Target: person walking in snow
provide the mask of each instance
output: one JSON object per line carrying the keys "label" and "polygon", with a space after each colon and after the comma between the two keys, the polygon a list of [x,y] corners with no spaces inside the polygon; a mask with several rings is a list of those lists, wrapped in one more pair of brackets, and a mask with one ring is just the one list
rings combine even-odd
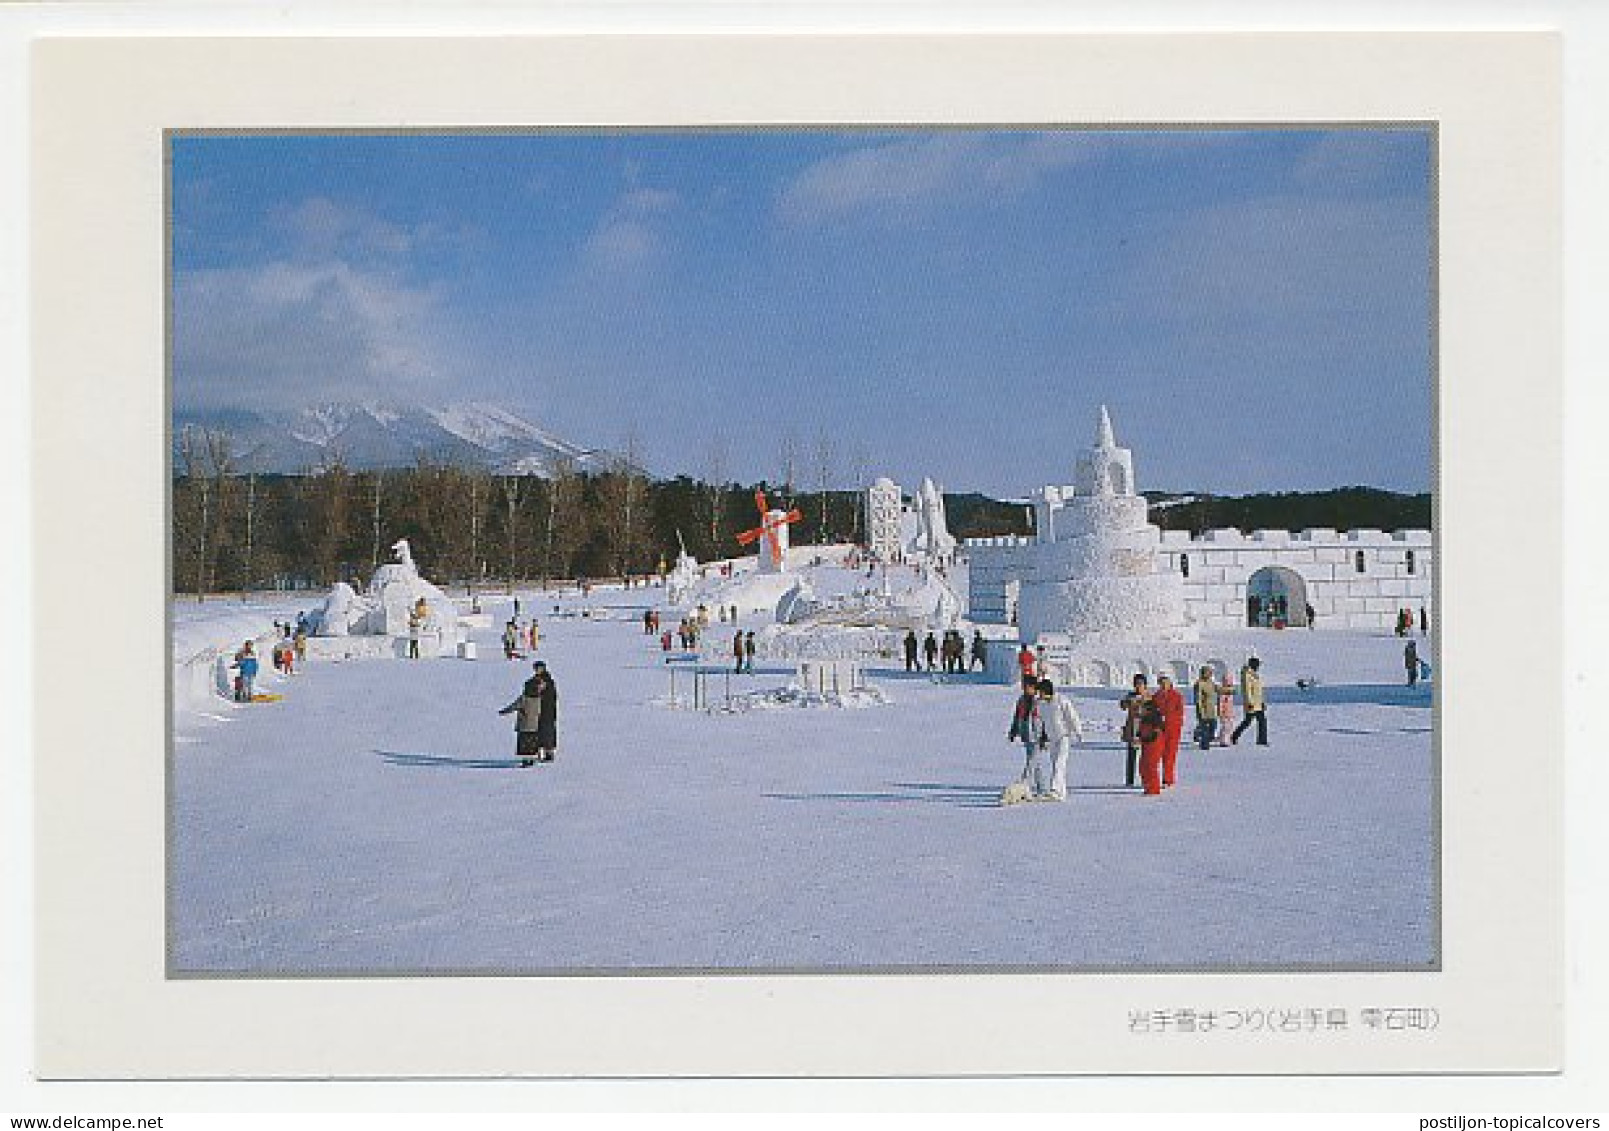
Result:
{"label": "person walking in snow", "polygon": [[923,643],[923,649],[927,670],[932,671],[935,667],[938,650],[937,642],[932,632],[928,630]]}
{"label": "person walking in snow", "polygon": [[1165,742],[1162,757],[1162,786],[1167,789],[1176,783],[1177,755],[1181,739],[1185,715],[1184,699],[1175,687],[1170,675],[1158,673],[1158,690],[1153,697],[1153,702],[1164,718]]}
{"label": "person walking in snow", "polygon": [[743,673],[745,665],[745,652],[743,631],[739,630],[734,633],[732,645],[735,662],[734,675]]}
{"label": "person walking in snow", "polygon": [[556,751],[556,688],[544,662],[538,660],[533,666],[533,676],[526,681],[519,696],[498,714],[516,714],[516,755],[523,769],[540,761],[553,762]]}
{"label": "person walking in snow", "polygon": [[1045,752],[1050,742],[1040,705],[1037,682],[1030,677],[1024,679],[1022,692],[1014,708],[1006,740],[1023,742],[1026,752],[1025,763],[1021,779],[1028,784],[1033,798],[1038,799],[1051,797],[1051,780],[1045,761]]}
{"label": "person walking in snow", "polygon": [[974,636],[971,643],[971,667],[975,669],[987,669],[986,642],[980,631],[975,629]]}
{"label": "person walking in snow", "polygon": [[904,651],[905,667],[908,672],[918,670],[918,657],[919,643],[915,632],[912,628],[907,633],[903,643]]}
{"label": "person walking in snow", "polygon": [[1428,635],[1429,629],[1429,621],[1427,609],[1425,605],[1421,604],[1419,611],[1419,626],[1421,635]]}
{"label": "person walking in snow", "polygon": [[538,650],[540,638],[540,630],[539,623],[534,615],[530,624],[528,636],[530,652],[534,653]]}
{"label": "person walking in snow", "polygon": [[506,624],[502,637],[502,641],[506,659],[511,660],[518,658],[518,645],[519,633],[517,621],[512,618]]}
{"label": "person walking in snow", "polygon": [[1142,743],[1139,734],[1139,723],[1142,710],[1149,701],[1151,694],[1146,676],[1137,673],[1132,680],[1132,691],[1119,702],[1125,713],[1125,721],[1122,732],[1122,738],[1126,748],[1126,786],[1134,786]]}
{"label": "person walking in snow", "polygon": [[1218,711],[1220,692],[1211,668],[1204,666],[1193,686],[1197,723],[1194,736],[1199,749],[1206,750],[1211,747],[1219,724]]}
{"label": "person walking in snow", "polygon": [[756,644],[753,630],[748,630],[745,635],[744,645],[745,655],[745,669],[747,673],[753,674],[756,651]]}
{"label": "person walking in snow", "polygon": [[1257,745],[1268,745],[1264,692],[1260,669],[1260,660],[1255,656],[1248,659],[1240,674],[1241,692],[1244,717],[1231,735],[1231,744],[1237,743],[1241,735],[1255,719],[1257,726]]}
{"label": "person walking in snow", "polygon": [[1082,722],[1069,696],[1057,696],[1054,682],[1044,678],[1038,683],[1039,711],[1046,733],[1051,756],[1051,778],[1049,796],[1057,801],[1065,801],[1067,794],[1067,771],[1071,745],[1081,740]]}
{"label": "person walking in snow", "polygon": [[1420,670],[1416,644],[1411,638],[1407,643],[1404,650],[1404,661],[1406,670],[1408,687],[1412,688],[1417,685]]}

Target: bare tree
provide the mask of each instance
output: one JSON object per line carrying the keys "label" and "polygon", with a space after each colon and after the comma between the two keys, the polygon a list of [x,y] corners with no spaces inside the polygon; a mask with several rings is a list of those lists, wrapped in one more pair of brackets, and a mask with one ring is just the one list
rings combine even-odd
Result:
{"label": "bare tree", "polygon": [[836,472],[836,446],[826,431],[822,430],[818,434],[813,454],[813,468],[820,499],[820,525],[818,531],[818,544],[828,541],[829,491]]}
{"label": "bare tree", "polygon": [[719,548],[721,544],[721,527],[724,519],[727,472],[727,448],[724,436],[716,435],[711,441],[706,457],[704,495],[707,512],[709,543],[712,548]]}
{"label": "bare tree", "polygon": [[482,484],[482,474],[472,469],[467,476],[467,485],[469,497],[469,571],[467,575],[471,593],[473,593],[476,579],[484,576],[484,564],[481,559],[479,546],[481,515],[480,495]]}
{"label": "bare tree", "polygon": [[376,570],[379,566],[382,538],[382,499],[384,483],[383,471],[377,467],[373,473],[371,484],[370,503],[372,536],[371,547],[371,571]]}
{"label": "bare tree", "polygon": [[314,557],[322,581],[327,584],[339,580],[349,533],[349,499],[352,477],[339,447],[332,444],[326,449],[313,473],[316,489],[313,496],[316,527],[313,535]]}
{"label": "bare tree", "polygon": [[857,544],[864,544],[866,536],[864,511],[866,500],[866,492],[870,485],[871,465],[871,456],[864,442],[857,439],[851,450],[850,460],[853,479],[854,497],[852,514],[853,518],[853,541]]}
{"label": "bare tree", "polygon": [[506,510],[506,531],[508,563],[506,576],[510,592],[516,579],[516,568],[518,540],[517,536],[519,505],[525,486],[523,478],[516,475],[505,475],[500,479]]}
{"label": "bare tree", "polygon": [[799,453],[799,442],[791,429],[784,432],[779,445],[781,464],[780,471],[785,500],[791,501],[794,494]]}
{"label": "bare tree", "polygon": [[246,490],[244,502],[244,534],[242,584],[249,589],[254,583],[254,564],[255,530],[259,516],[259,508],[257,486],[257,473],[254,465],[246,472]]}
{"label": "bare tree", "polygon": [[569,576],[574,553],[580,545],[584,535],[581,501],[583,485],[573,460],[567,457],[559,457],[550,465],[550,477],[546,485],[547,508],[544,535],[544,579]]}
{"label": "bare tree", "polygon": [[639,468],[639,443],[633,427],[628,432],[601,485],[605,510],[612,517],[605,534],[612,571],[622,576],[630,573],[638,561],[646,542],[647,484]]}
{"label": "bare tree", "polygon": [[205,470],[205,444],[202,431],[188,424],[180,433],[179,452],[183,483],[198,512],[191,523],[194,542],[194,560],[193,589],[198,601],[204,600],[205,590],[204,586],[212,496],[211,480]]}
{"label": "bare tree", "polygon": [[193,529],[196,541],[195,590],[198,600],[214,590],[218,540],[213,528],[219,523],[220,500],[235,464],[232,435],[225,430],[201,429],[187,426],[180,435],[180,457],[185,479],[195,496],[199,512]]}

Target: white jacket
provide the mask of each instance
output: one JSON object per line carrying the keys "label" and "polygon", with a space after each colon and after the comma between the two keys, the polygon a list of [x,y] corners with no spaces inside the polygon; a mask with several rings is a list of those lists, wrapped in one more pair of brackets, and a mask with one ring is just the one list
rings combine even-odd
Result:
{"label": "white jacket", "polygon": [[1058,695],[1051,698],[1050,703],[1040,702],[1040,712],[1048,738],[1051,743],[1056,743],[1063,739],[1081,740],[1082,721],[1068,696]]}

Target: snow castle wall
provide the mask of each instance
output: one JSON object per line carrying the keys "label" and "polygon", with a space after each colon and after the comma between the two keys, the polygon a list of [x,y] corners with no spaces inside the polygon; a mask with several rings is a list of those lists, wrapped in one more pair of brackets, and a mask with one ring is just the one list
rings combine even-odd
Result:
{"label": "snow castle wall", "polygon": [[[1248,627],[1248,601],[1254,576],[1264,569],[1284,569],[1299,578],[1300,590],[1290,598],[1292,617],[1299,624],[1301,604],[1313,605],[1316,629],[1391,629],[1400,608],[1434,610],[1434,545],[1431,531],[1356,530],[1344,533],[1324,529],[1243,531],[1229,528],[1206,531],[1197,538],[1184,531],[1164,531],[1156,550],[1156,570],[1179,579],[1189,620],[1201,629],[1234,629]],[[971,619],[984,623],[1011,624],[1011,587],[1034,575],[1036,545],[1030,538],[969,539]],[[1019,617],[1025,628],[1037,622],[1037,618]]]}

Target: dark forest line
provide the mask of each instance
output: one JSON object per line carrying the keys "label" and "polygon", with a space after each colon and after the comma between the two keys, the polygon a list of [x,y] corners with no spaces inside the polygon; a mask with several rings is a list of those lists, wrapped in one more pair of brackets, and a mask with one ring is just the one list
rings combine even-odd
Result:
{"label": "dark forest line", "polygon": [[[685,476],[655,481],[626,466],[603,473],[509,476],[428,461],[407,469],[358,472],[334,464],[308,476],[237,473],[223,451],[212,465],[198,456],[173,481],[171,534],[175,591],[190,594],[277,588],[324,588],[338,580],[361,581],[390,557],[390,545],[406,537],[425,576],[453,586],[532,580],[655,575],[672,564],[681,545],[701,561],[743,555],[736,535],[757,523],[756,488],[765,490],[769,503],[801,511],[790,533],[794,545],[864,541],[864,506],[861,491],[809,490],[769,483],[711,485]],[[1431,497],[1348,487],[1337,491],[1192,498],[1151,494],[1151,520],[1165,529],[1279,529],[1430,528]],[[944,496],[950,528],[958,538],[1028,534],[1033,523],[1027,505],[969,493]]]}

